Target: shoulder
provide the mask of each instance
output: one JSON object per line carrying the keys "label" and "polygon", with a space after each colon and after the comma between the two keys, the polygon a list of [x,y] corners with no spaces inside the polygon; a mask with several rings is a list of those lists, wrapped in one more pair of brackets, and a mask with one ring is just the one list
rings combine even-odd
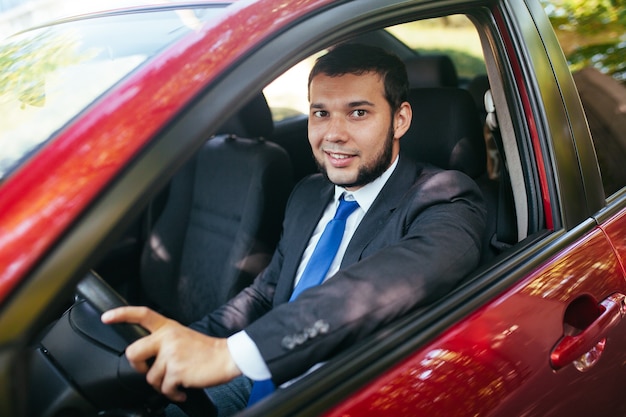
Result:
{"label": "shoulder", "polygon": [[414,185],[424,190],[438,189],[440,191],[445,192],[454,193],[460,190],[469,189],[479,190],[475,181],[463,172],[455,170],[446,170],[430,165],[424,165]]}
{"label": "shoulder", "polygon": [[430,165],[422,165],[415,181],[405,196],[404,204],[412,208],[421,210],[441,204],[456,203],[473,206],[480,211],[484,210],[483,196],[476,182],[467,175],[462,172],[454,170],[446,170]]}
{"label": "shoulder", "polygon": [[437,167],[433,165],[415,161],[409,157],[404,157],[398,167],[397,173],[400,178],[394,180],[394,185],[391,185],[392,188],[403,190],[404,197],[437,197],[452,196],[469,192],[481,195],[479,188],[475,181],[463,172],[455,170],[448,170]]}
{"label": "shoulder", "polygon": [[[465,188],[467,187],[471,188],[476,186],[475,181],[461,171],[443,169],[431,164],[416,161],[411,158],[401,154],[401,158],[395,172],[388,183],[388,187],[397,193],[399,190],[401,195],[411,189],[414,192],[419,189],[433,187],[440,185],[448,184],[452,185],[457,184],[461,187]],[[447,191],[445,189],[440,191]]]}

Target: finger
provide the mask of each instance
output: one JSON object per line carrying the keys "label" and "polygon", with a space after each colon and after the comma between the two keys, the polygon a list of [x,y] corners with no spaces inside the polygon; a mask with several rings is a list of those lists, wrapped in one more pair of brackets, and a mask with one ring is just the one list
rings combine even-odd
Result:
{"label": "finger", "polygon": [[157,392],[162,392],[162,384],[165,373],[165,363],[157,358],[151,366],[146,374],[146,380]]}
{"label": "finger", "polygon": [[185,402],[187,397],[185,392],[181,390],[182,386],[180,379],[177,377],[175,372],[166,372],[163,379],[161,383],[161,392],[167,397],[171,400],[175,402]]}
{"label": "finger", "polygon": [[171,367],[169,361],[162,359],[159,355],[146,375],[147,382],[156,390],[160,392],[174,402],[184,402],[186,399],[186,394],[180,390],[181,385],[181,380],[178,374],[174,371],[175,367]]}
{"label": "finger", "polygon": [[165,317],[146,307],[141,307],[130,306],[126,307],[121,307],[110,310],[102,314],[101,319],[103,323],[107,324],[120,323],[124,322],[138,324],[147,329],[148,331],[153,332],[163,325],[167,320]]}
{"label": "finger", "polygon": [[140,361],[132,362],[129,359],[129,362],[132,368],[136,370],[138,373],[145,374],[150,370],[150,366],[148,362],[144,361]]}
{"label": "finger", "polygon": [[141,373],[146,373],[151,367],[150,362],[158,355],[159,349],[159,343],[154,336],[150,335],[139,340],[133,343],[126,348],[125,354],[129,362],[134,369]]}

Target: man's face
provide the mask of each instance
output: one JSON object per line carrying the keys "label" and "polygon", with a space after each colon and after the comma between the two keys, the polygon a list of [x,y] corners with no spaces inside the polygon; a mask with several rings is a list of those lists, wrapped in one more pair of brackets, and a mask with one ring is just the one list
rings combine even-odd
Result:
{"label": "man's face", "polygon": [[384,97],[384,86],[382,78],[377,73],[366,73],[362,75],[349,74],[333,77],[322,74],[315,76],[311,82],[309,91],[310,107],[308,134],[314,157],[320,169],[332,183],[353,191],[372,181],[382,174],[391,164],[399,153],[399,139],[406,131],[410,123],[410,106],[405,102],[392,118],[390,105]]}

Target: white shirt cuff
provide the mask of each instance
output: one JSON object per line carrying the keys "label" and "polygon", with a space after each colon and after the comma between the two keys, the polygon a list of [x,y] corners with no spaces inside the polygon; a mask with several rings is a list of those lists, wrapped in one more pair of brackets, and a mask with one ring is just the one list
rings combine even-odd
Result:
{"label": "white shirt cuff", "polygon": [[265,380],[271,378],[271,373],[264,361],[259,350],[253,340],[249,337],[245,331],[240,331],[227,338],[227,345],[230,353],[235,363],[245,376],[253,380]]}

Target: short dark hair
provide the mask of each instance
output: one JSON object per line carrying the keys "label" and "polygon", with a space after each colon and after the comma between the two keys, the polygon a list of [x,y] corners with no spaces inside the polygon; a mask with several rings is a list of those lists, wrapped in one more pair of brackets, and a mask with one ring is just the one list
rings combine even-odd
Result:
{"label": "short dark hair", "polygon": [[405,65],[396,55],[388,52],[381,48],[362,44],[350,43],[345,43],[334,47],[326,54],[317,59],[315,64],[310,73],[308,82],[309,88],[314,77],[320,74],[324,74],[331,77],[349,74],[360,75],[370,72],[378,73],[383,79],[386,99],[390,105],[393,114],[399,109],[401,104],[408,99],[409,83]]}

